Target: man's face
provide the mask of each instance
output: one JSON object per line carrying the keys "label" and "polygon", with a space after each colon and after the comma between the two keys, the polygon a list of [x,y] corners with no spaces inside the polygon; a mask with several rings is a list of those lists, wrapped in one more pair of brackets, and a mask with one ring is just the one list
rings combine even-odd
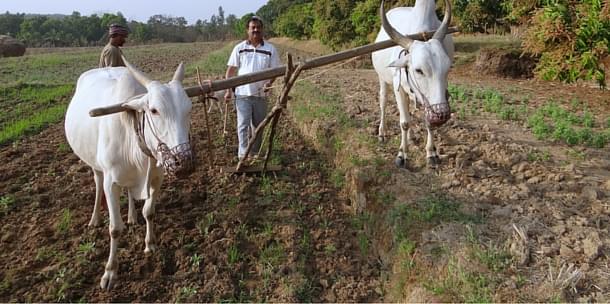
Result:
{"label": "man's face", "polygon": [[111,44],[115,46],[123,46],[126,40],[126,36],[117,34],[115,34],[115,35],[111,37]]}
{"label": "man's face", "polygon": [[257,42],[262,41],[263,37],[263,27],[260,21],[252,20],[248,23],[248,37],[250,41],[255,41]]}

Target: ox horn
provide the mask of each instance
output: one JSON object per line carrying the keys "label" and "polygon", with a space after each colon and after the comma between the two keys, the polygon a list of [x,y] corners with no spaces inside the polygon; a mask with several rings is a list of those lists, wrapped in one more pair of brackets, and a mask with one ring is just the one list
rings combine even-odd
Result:
{"label": "ox horn", "polygon": [[172,81],[178,81],[182,83],[183,79],[184,81],[185,71],[183,62],[181,62],[178,67],[174,74]]}
{"label": "ox horn", "polygon": [[445,12],[444,17],[442,23],[433,36],[433,39],[442,40],[440,41],[444,40],[448,30],[448,28],[451,22],[451,18],[452,10],[451,5],[449,0],[445,0]]}
{"label": "ox horn", "polygon": [[380,10],[381,19],[383,28],[385,31],[394,42],[406,49],[409,49],[411,44],[413,43],[413,39],[405,36],[398,32],[389,22],[387,18],[384,6],[384,0],[382,0]]}
{"label": "ox horn", "polygon": [[145,87],[152,81],[149,77],[130,63],[128,62],[124,56],[122,56],[123,61],[128,69],[132,75],[139,83]]}

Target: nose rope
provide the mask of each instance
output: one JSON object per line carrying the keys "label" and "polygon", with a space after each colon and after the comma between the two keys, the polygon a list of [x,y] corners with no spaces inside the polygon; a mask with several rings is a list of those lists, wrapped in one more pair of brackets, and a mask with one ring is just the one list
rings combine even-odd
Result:
{"label": "nose rope", "polygon": [[405,69],[405,73],[407,77],[407,82],[415,95],[416,103],[422,105],[424,109],[426,121],[428,121],[430,116],[434,114],[434,121],[431,121],[433,125],[438,121],[446,122],[450,114],[449,99],[448,93],[446,97],[447,98],[446,103],[431,105],[427,97],[423,94],[421,89],[417,81],[414,77],[411,77],[407,66]]}
{"label": "nose rope", "polygon": [[152,158],[156,160],[156,158],[150,150],[146,144],[145,136],[144,131],[143,132],[145,125],[144,120],[145,118],[143,114],[142,117],[141,124],[138,116],[139,112],[131,110],[127,112],[132,116],[134,124],[134,128],[137,136],[138,144],[139,147],[144,154],[151,158]]}
{"label": "nose rope", "polygon": [[[409,69],[406,66],[405,71],[407,82],[415,96],[415,105],[419,104],[424,107],[425,114],[433,113],[438,116],[439,114],[451,112],[448,104],[450,95],[447,92],[446,96],[447,100],[447,104],[430,105],[428,98],[423,94],[421,89],[418,83],[414,77],[410,77]],[[402,49],[398,57],[399,58],[406,55],[409,52],[405,49]],[[399,84],[400,84],[402,73],[399,72]],[[424,36],[424,40],[427,40],[425,34]]]}
{"label": "nose rope", "polygon": [[[129,111],[133,114],[135,131],[138,138],[138,144],[143,153],[159,162],[159,160],[156,156],[161,155],[160,161],[167,174],[171,177],[175,176],[179,167],[183,169],[190,169],[194,166],[192,148],[189,142],[180,144],[170,149],[159,137],[157,129],[147,112],[140,114],[135,111]],[[158,155],[153,155],[146,142],[145,134],[144,130],[147,124],[152,134],[157,141],[157,147],[155,151]],[[141,121],[139,117],[137,117],[141,115]]]}

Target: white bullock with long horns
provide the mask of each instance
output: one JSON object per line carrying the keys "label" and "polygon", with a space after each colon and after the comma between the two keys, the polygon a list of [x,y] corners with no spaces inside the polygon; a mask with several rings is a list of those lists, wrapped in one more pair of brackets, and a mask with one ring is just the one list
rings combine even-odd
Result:
{"label": "white bullock with long horns", "polygon": [[[96,191],[94,211],[89,225],[99,224],[99,211],[102,199],[102,190],[105,195],[109,212],[110,248],[109,258],[100,284],[102,288],[109,289],[116,281],[118,269],[117,249],[120,235],[125,227],[120,215],[119,198],[122,187],[126,188],[135,199],[146,199],[142,214],[146,221],[145,253],[155,250],[155,238],[153,220],[155,201],[159,198],[160,188],[164,178],[164,173],[175,174],[188,173],[193,167],[193,155],[190,144],[189,132],[192,103],[185,93],[182,83],[184,76],[184,67],[181,63],[175,73],[172,81],[166,84],[152,80],[124,59],[126,67],[101,68],[88,71],[82,74],[78,80],[75,93],[68,107],[65,120],[65,129],[67,140],[75,154],[93,169]],[[112,105],[120,102],[128,111],[121,113],[95,118],[89,116],[89,109]]]}
{"label": "white bullock with long horns", "polygon": [[[381,117],[378,134],[381,141],[385,140],[386,134],[385,123],[386,101],[388,88],[392,88],[397,102],[400,115],[401,139],[401,144],[396,160],[397,167],[406,167],[407,163],[406,156],[407,146],[411,144],[411,119],[407,97],[424,108],[425,125],[428,133],[426,147],[428,165],[435,166],[439,164],[440,160],[433,142],[432,129],[445,123],[452,116],[448,101],[448,73],[452,63],[454,48],[452,37],[446,34],[451,21],[451,6],[449,0],[445,0],[445,13],[442,23],[435,14],[436,6],[434,0],[417,0],[414,7],[400,7],[389,10],[386,15],[383,0],[380,9],[382,28],[377,37],[376,42],[391,39],[399,45],[397,46],[372,53],[372,61],[375,69],[378,74],[380,87],[379,100],[381,111]],[[405,35],[437,30],[433,37],[427,41],[419,41],[411,39]]]}

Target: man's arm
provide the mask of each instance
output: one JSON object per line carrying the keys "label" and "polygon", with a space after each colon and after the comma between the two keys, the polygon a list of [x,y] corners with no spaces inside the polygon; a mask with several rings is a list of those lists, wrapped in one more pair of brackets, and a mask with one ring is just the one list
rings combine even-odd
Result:
{"label": "man's arm", "polygon": [[[226,71],[225,75],[225,79],[233,77],[237,75],[238,68],[235,66],[231,66],[229,65]],[[232,97],[232,88],[231,90],[230,88],[226,90],[225,96],[225,100],[230,100]]]}

